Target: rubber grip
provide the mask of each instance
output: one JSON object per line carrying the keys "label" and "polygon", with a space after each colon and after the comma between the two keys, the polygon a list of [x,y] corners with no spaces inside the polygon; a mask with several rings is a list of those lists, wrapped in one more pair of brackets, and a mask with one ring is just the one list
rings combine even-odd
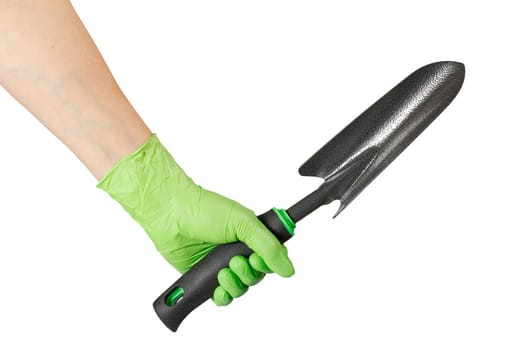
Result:
{"label": "rubber grip", "polygon": [[[171,330],[175,332],[186,317],[189,314],[205,301],[212,297],[214,291],[218,284],[217,275],[220,270],[228,266],[232,257],[239,255],[247,257],[252,253],[252,250],[242,242],[236,242],[217,246],[200,261],[184,274],[170,287],[156,299],[153,305],[155,311],[163,323]],[[257,217],[278,239],[282,244],[292,237],[277,214],[272,209],[267,212]]]}

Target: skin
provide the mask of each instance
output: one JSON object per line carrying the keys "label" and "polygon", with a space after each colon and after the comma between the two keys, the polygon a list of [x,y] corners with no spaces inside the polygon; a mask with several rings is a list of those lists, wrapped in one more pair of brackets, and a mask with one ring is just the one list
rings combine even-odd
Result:
{"label": "skin", "polygon": [[73,152],[97,179],[101,179],[116,162],[139,147],[151,136],[151,132],[120,89],[92,39],[69,1],[59,0],[0,0],[0,84]]}
{"label": "skin", "polygon": [[[0,0],[0,84],[73,152],[99,181],[121,159],[141,146],[152,134],[120,89],[98,49],[69,1],[63,0]],[[229,268],[223,269],[218,276],[220,285],[216,290],[213,298],[217,305],[227,305],[233,298],[243,295],[249,287],[260,281],[265,273],[272,272],[260,255],[252,254],[249,259],[237,256],[231,260]],[[280,245],[273,235],[263,228],[245,239],[262,242],[259,249],[253,248],[256,253],[262,251],[274,259],[265,260],[274,263],[273,270],[283,276],[293,275],[293,267],[284,247]],[[272,245],[274,249],[262,249]]]}

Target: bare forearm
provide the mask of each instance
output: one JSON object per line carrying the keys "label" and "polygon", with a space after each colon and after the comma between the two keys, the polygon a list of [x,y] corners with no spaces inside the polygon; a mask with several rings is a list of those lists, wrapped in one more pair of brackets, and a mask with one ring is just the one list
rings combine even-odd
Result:
{"label": "bare forearm", "polygon": [[118,86],[98,50],[69,2],[64,0],[35,1],[27,0],[0,0],[0,83],[23,105],[65,144],[69,147],[96,177],[100,179],[116,161],[133,151],[152,134],[128,101]]}

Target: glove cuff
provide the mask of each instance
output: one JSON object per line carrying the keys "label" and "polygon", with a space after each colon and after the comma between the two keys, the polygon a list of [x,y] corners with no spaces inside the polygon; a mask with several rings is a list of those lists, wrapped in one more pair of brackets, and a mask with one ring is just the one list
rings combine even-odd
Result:
{"label": "glove cuff", "polygon": [[[108,173],[98,183],[97,187],[105,191],[115,200],[137,221],[142,224],[144,219],[148,217],[148,212],[153,211],[154,206],[169,198],[163,198],[169,193],[163,190],[166,181],[170,181],[169,187],[183,190],[194,184],[161,143],[154,133],[142,146],[116,163]],[[170,196],[177,195],[171,191]]]}

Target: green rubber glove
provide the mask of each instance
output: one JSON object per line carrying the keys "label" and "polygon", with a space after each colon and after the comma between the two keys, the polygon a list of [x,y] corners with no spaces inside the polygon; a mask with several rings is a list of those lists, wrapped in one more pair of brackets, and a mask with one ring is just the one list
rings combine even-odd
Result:
{"label": "green rubber glove", "polygon": [[229,267],[221,270],[218,275],[219,286],[215,290],[212,298],[217,305],[227,305],[235,298],[245,293],[249,287],[259,282],[265,274],[273,271],[282,276],[287,277],[293,275],[294,270],[286,249],[258,219],[253,212],[234,201],[196,185],[185,173],[159,141],[156,135],[152,135],[139,149],[119,161],[100,182],[97,186],[105,191],[123,207],[147,232],[158,250],[167,261],[183,274],[219,244],[242,241],[255,252],[248,258],[237,256],[231,259]]}

